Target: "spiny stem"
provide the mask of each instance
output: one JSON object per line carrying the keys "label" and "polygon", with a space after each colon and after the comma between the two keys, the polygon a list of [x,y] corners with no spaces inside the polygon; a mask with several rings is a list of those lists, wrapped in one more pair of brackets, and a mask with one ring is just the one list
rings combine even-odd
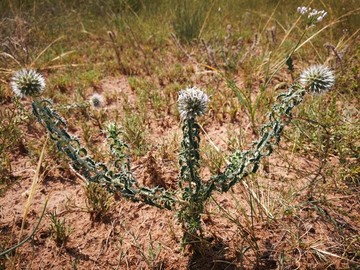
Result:
{"label": "spiny stem", "polygon": [[[200,184],[198,180],[197,172],[195,171],[194,164],[195,166],[199,163],[197,159],[194,160],[194,156],[198,155],[198,143],[195,143],[194,138],[193,130],[194,126],[194,119],[191,119],[187,121],[188,131],[189,145],[190,159],[187,159],[187,164],[189,168],[191,178],[189,184],[190,186],[193,181],[196,185],[196,191],[197,193],[200,187]],[[195,164],[192,162],[193,160]]]}

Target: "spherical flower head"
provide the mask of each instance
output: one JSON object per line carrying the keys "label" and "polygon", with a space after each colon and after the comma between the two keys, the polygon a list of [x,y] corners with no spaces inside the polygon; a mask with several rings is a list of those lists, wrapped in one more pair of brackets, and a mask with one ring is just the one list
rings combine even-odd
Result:
{"label": "spherical flower head", "polygon": [[104,104],[104,100],[103,96],[97,93],[95,93],[90,97],[90,101],[92,105],[96,108],[99,108],[103,106]]}
{"label": "spherical flower head", "polygon": [[206,93],[195,87],[191,87],[193,88],[188,88],[179,92],[178,104],[178,108],[180,113],[180,116],[183,120],[188,119],[195,119],[197,115],[198,116],[205,114],[209,101],[209,99]]}
{"label": "spherical flower head", "polygon": [[301,73],[299,81],[302,86],[307,90],[310,92],[316,93],[320,93],[324,91],[329,90],[331,89],[335,82],[335,77],[333,71],[328,68],[327,66],[321,65],[313,65],[306,69]]}
{"label": "spherical flower head", "polygon": [[10,85],[13,91],[16,95],[20,97],[29,96],[37,96],[41,95],[45,88],[45,81],[42,75],[38,73],[34,70],[23,69],[15,73],[11,80]]}

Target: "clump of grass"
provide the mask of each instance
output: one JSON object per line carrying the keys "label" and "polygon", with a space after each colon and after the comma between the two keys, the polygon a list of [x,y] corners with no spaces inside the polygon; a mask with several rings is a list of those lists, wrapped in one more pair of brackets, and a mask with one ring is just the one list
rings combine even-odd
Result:
{"label": "clump of grass", "polygon": [[132,232],[130,232],[134,245],[134,246],[140,254],[140,255],[142,259],[147,265],[150,269],[163,269],[163,263],[159,258],[162,250],[162,246],[161,243],[156,242],[152,240],[151,232],[149,232],[149,237],[147,249],[139,244],[139,236]]}
{"label": "clump of grass", "polygon": [[186,0],[182,1],[176,1],[175,5],[174,14],[174,18],[172,22],[173,28],[177,37],[183,42],[191,42],[195,39],[199,37],[200,32],[205,19],[205,7],[207,6],[204,1],[190,0]]}
{"label": "clump of grass", "polygon": [[151,106],[155,114],[158,116],[162,115],[166,106],[166,98],[162,95],[161,91],[158,86],[153,83],[141,78],[135,77],[129,77],[129,83],[130,87],[135,90],[137,97],[137,106],[143,114],[148,113],[148,108]]}
{"label": "clump of grass", "polygon": [[57,214],[55,210],[49,214],[50,222],[50,228],[51,236],[55,242],[57,246],[66,246],[67,243],[71,234],[72,234],[73,230],[70,225],[67,224],[65,219],[60,219]]}
{"label": "clump of grass", "polygon": [[224,157],[223,156],[219,150],[214,148],[214,146],[210,144],[206,144],[202,151],[205,156],[204,160],[205,166],[209,168],[211,174],[216,174],[220,173],[222,168],[225,163]]}
{"label": "clump of grass", "polygon": [[204,53],[205,59],[208,65],[214,68],[218,69],[222,68],[228,72],[233,72],[239,69],[246,59],[255,48],[254,46],[247,48],[244,45],[244,39],[234,28],[231,24],[226,26],[226,32],[224,37],[213,37],[209,40],[201,39],[201,49]]}
{"label": "clump of grass", "polygon": [[86,204],[87,208],[91,216],[91,219],[95,221],[100,219],[106,215],[111,205],[111,196],[103,187],[96,183],[89,183],[85,186]]}
{"label": "clump of grass", "polygon": [[15,147],[21,144],[23,136],[23,132],[19,126],[23,122],[20,117],[19,112],[16,108],[8,107],[0,110],[0,175],[5,176],[0,179],[0,184],[3,184],[9,180],[12,170],[11,162],[9,152],[14,150]]}
{"label": "clump of grass", "polygon": [[127,112],[124,117],[122,122],[123,132],[123,137],[125,141],[129,143],[132,147],[135,155],[140,156],[146,152],[148,148],[146,137],[146,129],[144,116],[140,114]]}

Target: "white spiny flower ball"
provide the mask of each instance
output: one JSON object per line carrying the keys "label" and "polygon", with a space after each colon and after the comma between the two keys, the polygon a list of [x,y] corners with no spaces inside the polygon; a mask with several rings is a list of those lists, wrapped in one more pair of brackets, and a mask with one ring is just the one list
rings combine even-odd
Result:
{"label": "white spiny flower ball", "polygon": [[90,97],[90,101],[92,105],[96,108],[99,108],[103,106],[104,104],[104,100],[103,96],[97,93],[95,93]]}
{"label": "white spiny flower ball", "polygon": [[327,66],[321,65],[313,65],[306,69],[301,73],[299,81],[302,86],[307,90],[311,92],[318,93],[331,89],[335,82],[335,77],[333,71],[328,68]]}
{"label": "white spiny flower ball", "polygon": [[182,119],[195,119],[197,115],[198,116],[205,114],[206,111],[208,106],[209,100],[208,96],[204,92],[199,89],[195,87],[191,87],[193,88],[188,88],[179,92],[178,105],[179,112]]}
{"label": "white spiny flower ball", "polygon": [[37,96],[41,95],[45,88],[45,81],[42,75],[38,73],[35,70],[23,69],[15,73],[11,80],[10,85],[13,91],[16,95],[20,97],[29,96]]}

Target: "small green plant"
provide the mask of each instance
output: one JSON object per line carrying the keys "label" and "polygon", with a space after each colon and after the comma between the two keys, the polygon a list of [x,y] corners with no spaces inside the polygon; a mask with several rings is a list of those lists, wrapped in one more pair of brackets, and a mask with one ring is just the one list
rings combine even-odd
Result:
{"label": "small green plant", "polygon": [[50,222],[50,227],[51,235],[53,239],[58,246],[64,246],[66,245],[73,230],[70,226],[66,224],[66,220],[64,219],[60,219],[57,214],[55,210],[49,214]]}
{"label": "small green plant", "polygon": [[151,233],[149,233],[149,242],[147,250],[143,247],[140,244],[138,240],[139,236],[132,232],[129,232],[129,233],[133,239],[134,245],[140,254],[141,257],[144,262],[148,265],[149,269],[163,269],[163,265],[162,262],[159,262],[159,256],[161,252],[162,248],[161,244],[159,243],[155,243],[152,238]]}
{"label": "small green plant", "polygon": [[21,141],[23,134],[22,130],[19,128],[19,124],[22,122],[22,118],[21,111],[15,107],[2,109],[0,111],[0,173],[3,177],[0,180],[0,186],[10,178],[10,174],[12,170],[11,165],[9,151],[19,144]]}
{"label": "small green plant", "polygon": [[141,155],[145,153],[147,149],[146,134],[146,127],[144,121],[145,120],[143,115],[136,113],[131,112],[125,114],[125,116],[122,122],[123,130],[123,136],[126,141],[132,146],[136,155]]}
{"label": "small green plant", "polygon": [[203,151],[206,157],[205,162],[207,166],[212,174],[216,174],[220,173],[225,161],[223,156],[222,155],[219,151],[219,150],[214,148],[214,146],[208,144],[208,145],[205,146]]}
{"label": "small green plant", "polygon": [[95,183],[88,183],[85,187],[86,202],[87,208],[90,213],[92,221],[93,220],[97,220],[105,215],[108,211],[111,204],[111,197],[109,193],[102,187],[99,184]]}

